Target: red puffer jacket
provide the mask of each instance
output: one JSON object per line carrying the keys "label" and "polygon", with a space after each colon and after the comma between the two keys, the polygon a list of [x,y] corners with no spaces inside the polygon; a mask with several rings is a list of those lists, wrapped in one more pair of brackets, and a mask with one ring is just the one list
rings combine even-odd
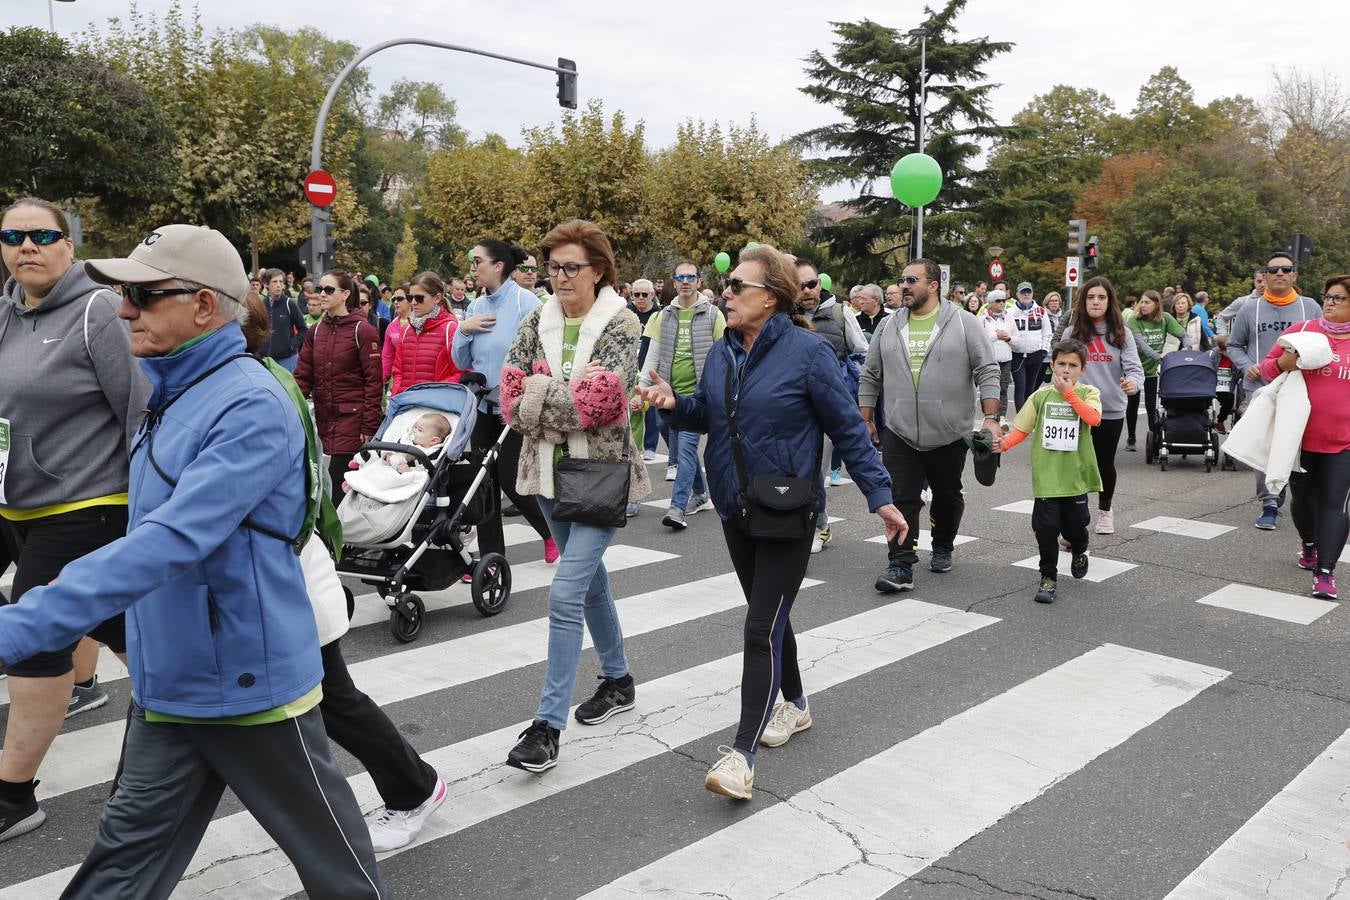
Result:
{"label": "red puffer jacket", "polygon": [[402,336],[394,360],[391,395],[398,394],[412,385],[424,382],[458,382],[463,373],[452,361],[450,349],[457,325],[457,319],[442,309],[437,316],[425,322],[420,334],[410,325]]}
{"label": "red puffer jacket", "polygon": [[330,455],[355,454],[360,448],[362,435],[375,435],[382,420],[382,397],[383,385],[379,333],[360,312],[352,312],[340,318],[326,316],[306,332],[299,354],[295,378],[302,392],[313,399],[317,431],[325,452]]}

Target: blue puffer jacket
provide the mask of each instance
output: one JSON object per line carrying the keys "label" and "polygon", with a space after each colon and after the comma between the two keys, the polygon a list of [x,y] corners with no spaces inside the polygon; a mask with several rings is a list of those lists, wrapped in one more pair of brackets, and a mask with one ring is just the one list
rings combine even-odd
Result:
{"label": "blue puffer jacket", "polygon": [[743,452],[748,478],[769,474],[790,475],[814,481],[821,502],[825,501],[820,462],[822,435],[827,433],[844,458],[850,476],[866,497],[871,512],[892,501],[890,478],[870,440],[856,403],[845,386],[834,349],[818,335],[794,325],[786,314],[776,314],[766,321],[741,367],[741,334],[730,327],[709,352],[697,391],[691,396],[678,396],[676,409],[663,412],[674,429],[708,433],[705,456],[711,496],[722,520],[729,520],[735,509],[735,498],[742,488],[734,464],[725,399],[727,373],[731,371]]}
{"label": "blue puffer jacket", "polygon": [[152,388],[152,442],[142,426],[131,459],[128,535],[66,566],[55,584],[30,589],[19,604],[0,608],[0,659],[14,662],[39,651],[72,644],[97,623],[127,609],[128,662],[135,698],[147,710],[184,717],[213,718],[264,711],[297,699],[320,683],[322,671],[315,621],[297,555],[288,543],[259,529],[294,538],[305,516],[305,439],[297,413],[279,383],[257,360],[244,358],[227,363],[166,409],[164,405],[199,377],[245,350],[240,328],[232,323],[175,355],[141,361]]}

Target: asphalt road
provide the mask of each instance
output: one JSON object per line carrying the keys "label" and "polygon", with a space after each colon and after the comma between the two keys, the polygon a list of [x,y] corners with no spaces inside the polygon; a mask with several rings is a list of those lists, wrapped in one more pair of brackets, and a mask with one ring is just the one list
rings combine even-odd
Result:
{"label": "asphalt road", "polygon": [[[693,515],[689,530],[674,535],[659,524],[661,509],[648,505],[615,539],[612,580],[638,690],[638,709],[593,729],[577,725],[564,733],[560,766],[538,778],[501,766],[517,732],[534,712],[543,665],[547,585],[535,540],[510,548],[521,585],[502,614],[487,620],[463,603],[433,612],[416,644],[395,645],[373,594],[360,597],[359,626],[343,642],[358,684],[367,685],[402,730],[451,783],[451,798],[418,844],[381,861],[396,897],[771,896],[957,898],[1006,895],[1051,898],[1333,896],[1348,878],[1350,764],[1346,612],[1311,603],[1311,577],[1296,568],[1297,537],[1286,519],[1274,533],[1256,531],[1251,473],[1205,472],[1196,462],[1176,462],[1167,473],[1145,465],[1142,453],[1121,452],[1115,535],[1092,538],[1094,582],[1062,578],[1058,603],[1035,605],[1036,571],[1013,565],[1036,555],[1029,514],[995,508],[1031,498],[1026,448],[1018,448],[988,489],[966,476],[967,508],[952,573],[935,576],[921,564],[912,594],[882,597],[871,586],[885,562],[880,526],[849,483],[829,490],[833,540],[812,564],[793,614],[815,727],[758,756],[754,800],[739,804],[703,790],[702,776],[735,731],[742,614],[716,514]],[[109,706],[69,721],[46,771],[48,825],[0,848],[0,900],[53,898],[92,842],[129,686],[111,680]],[[177,896],[282,897],[300,890],[292,871],[229,796]],[[1132,527],[1158,516],[1229,527],[1207,538]],[[338,751],[365,808],[377,802],[357,766]],[[574,699],[589,696],[598,664],[587,650]],[[653,464],[658,497],[670,493]]]}

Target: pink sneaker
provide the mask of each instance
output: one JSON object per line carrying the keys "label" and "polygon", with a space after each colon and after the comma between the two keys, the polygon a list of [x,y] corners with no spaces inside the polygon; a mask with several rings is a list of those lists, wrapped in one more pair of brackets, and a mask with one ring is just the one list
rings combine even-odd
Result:
{"label": "pink sneaker", "polygon": [[1315,574],[1313,593],[1313,597],[1328,600],[1337,600],[1337,593],[1334,578],[1331,572],[1320,571]]}
{"label": "pink sneaker", "polygon": [[1315,571],[1318,563],[1318,550],[1315,544],[1311,545],[1305,544],[1302,547],[1300,556],[1298,562],[1299,568],[1309,571]]}
{"label": "pink sneaker", "polygon": [[544,559],[546,563],[551,564],[557,561],[560,556],[560,552],[553,537],[545,538],[544,545]]}

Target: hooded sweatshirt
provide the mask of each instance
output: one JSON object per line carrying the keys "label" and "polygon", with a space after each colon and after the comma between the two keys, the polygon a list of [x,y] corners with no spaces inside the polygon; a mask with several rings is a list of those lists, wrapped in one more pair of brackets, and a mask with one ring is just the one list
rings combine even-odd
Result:
{"label": "hooded sweatshirt", "polygon": [[1105,319],[1096,322],[1096,336],[1087,344],[1088,360],[1079,383],[1095,386],[1100,392],[1103,420],[1119,420],[1125,417],[1127,405],[1127,396],[1120,384],[1121,378],[1129,378],[1141,391],[1144,383],[1144,374],[1136,342],[1128,326],[1125,330],[1124,347],[1117,347],[1107,336]]}
{"label": "hooded sweatshirt", "polygon": [[130,351],[129,325],[117,316],[120,301],[116,294],[91,279],[79,263],[71,266],[40,304],[30,308],[24,304],[24,290],[13,277],[6,282],[0,312],[0,417],[10,422],[9,458],[3,477],[4,499],[0,514],[11,520],[27,520],[90,506],[127,504],[129,441],[142,420],[150,387]]}
{"label": "hooded sweatshirt", "polygon": [[[1281,336],[1297,323],[1319,319],[1323,316],[1320,304],[1311,297],[1301,296],[1283,306],[1277,306],[1259,295],[1244,303],[1234,320],[1228,344],[1228,355],[1239,371],[1258,366],[1274,347]],[[1270,383],[1264,378],[1251,379],[1244,376],[1243,385],[1249,392]]]}

